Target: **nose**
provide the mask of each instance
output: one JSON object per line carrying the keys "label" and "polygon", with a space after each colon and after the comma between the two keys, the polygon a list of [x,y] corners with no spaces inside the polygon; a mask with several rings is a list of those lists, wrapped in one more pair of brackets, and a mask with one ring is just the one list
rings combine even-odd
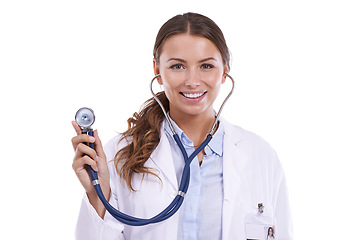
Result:
{"label": "nose", "polygon": [[196,88],[196,87],[201,85],[201,80],[200,76],[199,71],[193,68],[189,70],[191,71],[187,71],[187,74],[185,82],[185,86],[192,88]]}

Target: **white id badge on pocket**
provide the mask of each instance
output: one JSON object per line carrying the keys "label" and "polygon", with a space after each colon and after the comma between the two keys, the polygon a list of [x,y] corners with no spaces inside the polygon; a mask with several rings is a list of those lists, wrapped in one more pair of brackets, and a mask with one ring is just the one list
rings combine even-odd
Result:
{"label": "white id badge on pocket", "polygon": [[249,240],[274,240],[275,238],[275,220],[273,216],[273,212],[271,207],[265,207],[265,208],[264,212],[258,213],[260,212],[249,214],[245,217],[245,227],[246,239]]}
{"label": "white id badge on pocket", "polygon": [[246,239],[249,240],[271,240],[275,239],[275,235],[274,234],[275,230],[274,226],[270,225],[258,224],[251,224],[247,223],[246,226],[245,230],[246,232]]}

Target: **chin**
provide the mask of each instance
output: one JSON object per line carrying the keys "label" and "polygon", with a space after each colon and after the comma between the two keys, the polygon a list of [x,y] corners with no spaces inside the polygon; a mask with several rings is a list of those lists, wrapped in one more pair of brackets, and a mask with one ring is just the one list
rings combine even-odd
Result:
{"label": "chin", "polygon": [[[201,107],[189,107],[191,108],[182,109],[181,113],[184,114],[192,116],[196,116],[203,115],[207,113],[207,111],[211,111],[209,109],[205,108],[205,109]],[[213,109],[212,112],[213,114]]]}

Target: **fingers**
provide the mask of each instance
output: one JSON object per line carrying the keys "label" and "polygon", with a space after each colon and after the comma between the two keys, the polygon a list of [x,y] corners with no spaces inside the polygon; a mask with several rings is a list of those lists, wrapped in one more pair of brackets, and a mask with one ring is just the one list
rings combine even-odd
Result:
{"label": "fingers", "polygon": [[75,154],[73,162],[72,167],[75,171],[79,171],[85,168],[85,164],[87,164],[91,166],[95,171],[98,171],[97,162],[96,163],[97,155],[97,154],[95,150],[82,143],[81,143],[79,144],[78,144]]}
{"label": "fingers", "polygon": [[97,151],[98,156],[104,159],[105,159],[105,155],[103,147],[101,141],[99,137],[98,132],[99,131],[95,130],[93,135],[95,139],[94,146],[95,144],[96,153]]}
{"label": "fingers", "polygon": [[[94,131],[92,136],[86,134],[82,134],[82,130],[80,126],[74,121],[72,121],[72,125],[78,135],[72,138],[72,144],[75,151],[75,154],[72,167],[77,171],[78,169],[82,170],[84,165],[87,164],[91,166],[96,172],[98,168],[97,163],[98,160],[101,165],[106,162],[106,158],[102,144],[98,134],[97,130]],[[94,143],[94,149],[90,148],[86,143]]]}
{"label": "fingers", "polygon": [[78,172],[84,169],[86,165],[90,165],[94,171],[98,171],[98,169],[97,162],[95,161],[87,155],[85,155],[79,158],[74,160],[72,166],[73,170],[77,172]]}
{"label": "fingers", "polygon": [[74,150],[76,150],[78,145],[81,143],[93,143],[95,142],[95,138],[89,135],[85,134],[81,134],[79,135],[78,135],[72,138],[72,143]]}
{"label": "fingers", "polygon": [[82,130],[80,126],[78,125],[76,121],[72,121],[72,125],[74,128],[77,134],[78,135],[72,138],[72,144],[75,151],[76,149],[78,144],[81,143],[93,143],[95,142],[95,138],[86,134],[82,134]]}
{"label": "fingers", "polygon": [[79,143],[77,147],[75,153],[74,159],[77,159],[83,156],[87,155],[94,160],[96,160],[97,156],[97,154],[95,150],[82,143]]}

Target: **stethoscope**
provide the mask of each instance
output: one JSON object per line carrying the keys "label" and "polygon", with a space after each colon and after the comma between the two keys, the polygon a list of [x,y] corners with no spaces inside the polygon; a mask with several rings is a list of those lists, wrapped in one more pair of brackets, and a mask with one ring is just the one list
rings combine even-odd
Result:
{"label": "stethoscope", "polygon": [[[218,121],[224,105],[232,94],[234,89],[234,81],[232,77],[225,73],[224,75],[230,78],[232,82],[232,88],[228,95],[223,102],[218,112],[214,123],[206,138],[194,152],[189,157],[178,135],[175,131],[170,119],[167,114],[163,105],[152,90],[152,86],[155,79],[161,76],[157,74],[152,80],[150,84],[150,89],[154,98],[160,106],[169,125],[170,130],[172,131],[173,137],[183,155],[185,162],[185,164],[178,192],[176,196],[170,204],[159,214],[149,219],[144,219],[131,216],[128,215],[119,211],[109,204],[104,195],[101,189],[97,173],[88,164],[88,169],[95,189],[104,206],[113,217],[122,223],[133,226],[141,226],[153,223],[157,223],[166,220],[176,213],[181,206],[189,186],[190,174],[190,164],[195,157],[200,153],[211,140],[218,123]],[[91,127],[94,122],[95,118],[93,110],[89,108],[82,108],[77,111],[75,117],[76,121],[82,129],[82,134],[87,134],[93,137],[93,131]],[[94,143],[90,143],[89,146],[94,150]]]}

